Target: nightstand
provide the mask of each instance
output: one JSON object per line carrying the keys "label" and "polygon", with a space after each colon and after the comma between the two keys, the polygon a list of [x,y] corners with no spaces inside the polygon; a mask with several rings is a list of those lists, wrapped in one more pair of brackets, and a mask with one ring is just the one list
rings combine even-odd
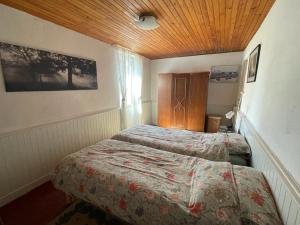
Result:
{"label": "nightstand", "polygon": [[222,116],[216,115],[207,115],[206,122],[206,132],[211,133],[215,133],[219,131],[220,125],[221,124]]}

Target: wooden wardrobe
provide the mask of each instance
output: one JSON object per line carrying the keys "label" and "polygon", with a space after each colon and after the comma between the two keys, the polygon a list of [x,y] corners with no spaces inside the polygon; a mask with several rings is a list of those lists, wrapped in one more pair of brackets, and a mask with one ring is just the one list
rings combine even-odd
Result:
{"label": "wooden wardrobe", "polygon": [[204,131],[208,88],[209,72],[204,72],[200,73],[160,74],[159,77],[158,100],[158,125],[162,127],[169,128],[185,129],[195,131]]}

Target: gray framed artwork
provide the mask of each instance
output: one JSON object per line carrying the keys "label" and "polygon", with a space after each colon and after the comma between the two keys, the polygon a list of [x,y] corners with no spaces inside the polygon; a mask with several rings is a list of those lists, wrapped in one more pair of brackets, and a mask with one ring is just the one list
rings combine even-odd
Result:
{"label": "gray framed artwork", "polygon": [[251,53],[249,57],[248,68],[247,83],[254,82],[256,81],[257,72],[259,61],[261,46],[261,44],[259,44]]}
{"label": "gray framed artwork", "polygon": [[238,65],[221,65],[217,66],[212,66],[211,69],[210,78],[210,82],[227,83],[235,83],[238,81],[240,66]]}
{"label": "gray framed artwork", "polygon": [[6,90],[8,92],[31,91],[46,91],[69,90],[92,90],[98,88],[97,81],[97,76],[96,61],[88,59],[80,58],[31,48],[10,44],[0,42],[0,53],[2,69]]}

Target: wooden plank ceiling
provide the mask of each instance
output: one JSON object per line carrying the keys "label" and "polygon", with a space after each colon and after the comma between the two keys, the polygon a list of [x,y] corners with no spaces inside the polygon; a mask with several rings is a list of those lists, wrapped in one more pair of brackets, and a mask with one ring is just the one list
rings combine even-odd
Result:
{"label": "wooden plank ceiling", "polygon": [[[4,4],[84,34],[105,42],[107,43],[120,45],[134,51],[151,59],[180,56],[215,53],[238,51],[244,50],[247,45],[261,24],[273,4],[275,0],[0,0],[0,2]],[[145,31],[141,30],[134,25],[134,18],[136,18],[142,13],[152,13],[158,18],[159,28],[151,31]]]}

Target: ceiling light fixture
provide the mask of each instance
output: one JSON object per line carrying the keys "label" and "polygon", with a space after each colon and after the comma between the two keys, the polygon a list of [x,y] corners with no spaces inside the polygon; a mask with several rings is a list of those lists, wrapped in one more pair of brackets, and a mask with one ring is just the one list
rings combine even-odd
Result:
{"label": "ceiling light fixture", "polygon": [[151,30],[155,29],[159,27],[159,24],[157,22],[155,17],[151,15],[141,15],[137,21],[135,21],[135,25],[141,29],[144,30]]}

